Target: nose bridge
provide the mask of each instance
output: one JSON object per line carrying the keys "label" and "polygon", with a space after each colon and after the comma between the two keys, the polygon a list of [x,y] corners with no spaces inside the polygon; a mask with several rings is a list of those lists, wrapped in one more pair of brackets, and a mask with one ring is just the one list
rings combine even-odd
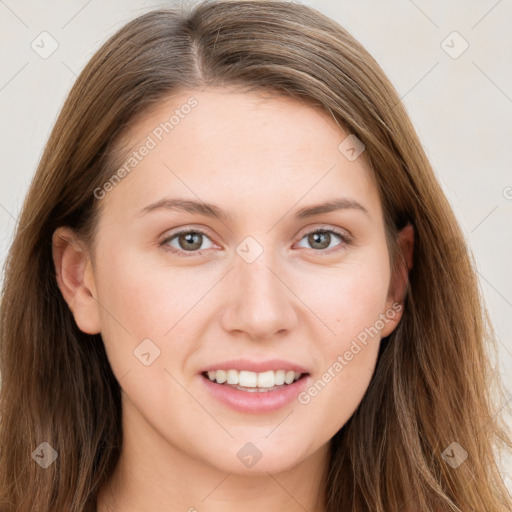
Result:
{"label": "nose bridge", "polygon": [[248,263],[241,258],[235,265],[235,270],[238,280],[241,284],[241,289],[246,298],[250,300],[258,299],[265,295],[270,299],[280,294],[281,290],[275,290],[282,285],[271,270],[276,265],[273,265],[274,260],[268,252],[259,256],[255,261]]}
{"label": "nose bridge", "polygon": [[269,269],[275,267],[275,255],[271,244],[270,237],[257,236],[257,240],[254,236],[248,236],[236,246],[235,267],[235,274],[237,275],[238,281],[246,287],[250,287],[253,289],[260,287],[264,289],[269,286],[275,286],[276,283],[273,283],[271,277],[275,277]]}
{"label": "nose bridge", "polygon": [[235,291],[229,300],[229,304],[226,328],[244,331],[254,338],[267,338],[284,329],[290,329],[295,317],[293,305],[291,299],[293,295],[277,275],[279,275],[278,267],[274,253],[270,247],[263,247],[263,243],[248,239],[238,245],[234,261],[234,270],[231,274]]}

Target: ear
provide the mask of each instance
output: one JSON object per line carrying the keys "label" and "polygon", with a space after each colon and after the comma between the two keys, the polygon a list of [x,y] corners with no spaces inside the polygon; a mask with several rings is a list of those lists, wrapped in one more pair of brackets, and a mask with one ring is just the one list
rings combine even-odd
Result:
{"label": "ear", "polygon": [[403,305],[407,294],[409,282],[409,272],[413,264],[414,234],[414,228],[409,222],[398,234],[397,244],[398,248],[397,260],[391,277],[386,304],[385,316],[388,320],[381,332],[381,337],[386,337],[396,328],[403,315],[404,306]]}
{"label": "ear", "polygon": [[71,228],[59,227],[54,233],[52,239],[52,252],[58,286],[73,315],[80,330],[89,334],[96,334],[100,332],[100,322],[99,307],[96,298],[96,293],[93,270],[88,250],[84,243]]}

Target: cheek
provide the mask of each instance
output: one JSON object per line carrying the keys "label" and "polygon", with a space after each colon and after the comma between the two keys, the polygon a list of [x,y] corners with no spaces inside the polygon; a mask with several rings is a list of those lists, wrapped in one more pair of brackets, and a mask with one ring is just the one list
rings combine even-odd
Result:
{"label": "cheek", "polygon": [[380,344],[380,335],[375,327],[376,319],[381,311],[378,307],[381,301],[375,301],[373,307],[367,303],[356,305],[350,301],[344,304],[340,304],[340,308],[347,307],[342,311],[338,311],[338,318],[344,321],[337,324],[336,336],[323,336],[323,345],[318,349],[322,352],[319,358],[323,363],[320,372],[312,377],[309,386],[298,396],[298,401],[305,409],[305,413],[311,418],[321,419],[316,428],[332,437],[351,417],[361,402],[367,390],[375,368]]}
{"label": "cheek", "polygon": [[323,364],[319,375],[315,375],[310,385],[299,398],[299,402],[311,413],[312,417],[327,418],[322,427],[333,434],[346,423],[361,401],[370,383],[377,359],[380,342],[380,331],[383,327],[381,317],[385,310],[390,273],[386,258],[375,258],[370,261],[363,261],[337,269],[330,273],[329,279],[324,279],[321,286],[312,287],[312,280],[307,287],[308,304],[330,329],[322,328],[323,333],[315,347]]}
{"label": "cheek", "polygon": [[[100,298],[118,322],[136,337],[163,337],[193,306],[207,289],[208,279],[200,272],[166,267],[161,264],[148,264],[148,257],[136,252],[126,252],[121,256],[112,251],[104,255],[104,260],[109,262],[108,267],[104,265],[98,269],[98,279],[100,283],[98,291]],[[113,319],[108,315],[104,315],[107,323],[112,323]]]}
{"label": "cheek", "polygon": [[[165,368],[166,349],[165,342],[170,336],[164,336],[186,312],[183,297],[176,291],[180,289],[179,283],[173,282],[172,274],[167,278],[166,273],[159,269],[147,265],[141,257],[127,250],[119,251],[117,246],[104,244],[98,257],[95,272],[101,319],[101,333],[112,369],[119,380],[130,371],[132,380],[138,371],[145,371],[144,379],[152,375],[155,368]],[[144,362],[149,358],[151,366],[144,366]],[[179,343],[172,348],[179,351]]]}
{"label": "cheek", "polygon": [[[152,260],[144,253],[126,250],[122,254],[112,248],[107,247],[98,261],[97,278],[99,299],[102,305],[102,335],[111,367],[119,380],[130,371],[130,380],[136,381],[140,372],[146,388],[152,387],[151,396],[157,397],[160,391],[175,383],[164,370],[183,376],[190,357],[199,347],[202,329],[209,325],[209,316],[212,312],[212,300],[209,292],[220,277],[207,267],[173,267],[162,259]],[[149,353],[143,357],[150,360],[148,367],[137,357]],[[123,380],[122,387],[127,386],[127,381]]]}
{"label": "cheek", "polygon": [[361,257],[359,261],[349,262],[338,267],[314,271],[309,270],[296,277],[295,282],[300,286],[298,295],[304,298],[305,305],[319,317],[325,325],[323,338],[327,353],[342,350],[346,342],[355,337],[366,328],[373,326],[378,319],[380,314],[385,312],[390,274],[386,257]]}

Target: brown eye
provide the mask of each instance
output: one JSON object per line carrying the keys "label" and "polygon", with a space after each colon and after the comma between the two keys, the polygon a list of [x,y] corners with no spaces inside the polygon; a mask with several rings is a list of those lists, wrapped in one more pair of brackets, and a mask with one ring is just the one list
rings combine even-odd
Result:
{"label": "brown eye", "polygon": [[[310,248],[320,252],[326,252],[326,250],[335,247],[340,249],[350,244],[351,238],[348,234],[329,229],[317,229],[305,234],[301,240],[306,240],[306,241]],[[339,243],[335,243],[337,239]]]}
{"label": "brown eye", "polygon": [[178,243],[181,249],[186,250],[196,250],[200,248],[202,244],[202,234],[194,232],[187,233],[178,235]]}
{"label": "brown eye", "polygon": [[[200,249],[207,249],[214,245],[212,243],[205,233],[195,230],[183,230],[165,239],[161,244],[165,248],[171,252],[178,253],[192,253],[188,255],[200,254]],[[203,246],[205,239],[209,241],[210,245]]]}
{"label": "brown eye", "polygon": [[313,248],[318,249],[325,249],[329,247],[331,240],[331,234],[327,232],[315,232],[307,235],[308,239],[308,243],[310,243]]}

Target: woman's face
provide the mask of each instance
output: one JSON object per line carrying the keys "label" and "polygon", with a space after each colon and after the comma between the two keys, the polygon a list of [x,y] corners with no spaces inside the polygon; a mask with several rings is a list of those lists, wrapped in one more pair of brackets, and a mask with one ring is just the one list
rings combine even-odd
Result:
{"label": "woman's face", "polygon": [[349,419],[365,394],[375,367],[381,337],[389,335],[402,315],[390,291],[390,264],[381,207],[362,147],[325,112],[283,97],[264,98],[255,94],[212,89],[201,92],[184,91],[160,105],[133,126],[128,137],[127,166],[95,193],[102,203],[93,262],[86,265],[84,284],[93,296],[72,307],[78,324],[85,332],[101,332],[112,369],[123,391],[123,423],[126,437],[139,440],[147,454],[177,453],[226,472],[240,473],[275,472],[291,468],[328,446],[328,442]]}

